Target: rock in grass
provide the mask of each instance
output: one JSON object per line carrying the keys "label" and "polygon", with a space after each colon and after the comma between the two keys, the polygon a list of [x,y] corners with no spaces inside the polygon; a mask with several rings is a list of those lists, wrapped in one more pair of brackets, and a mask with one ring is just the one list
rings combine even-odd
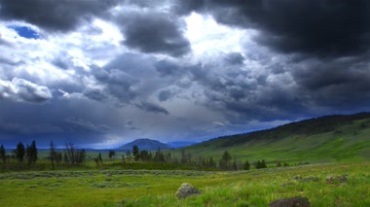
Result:
{"label": "rock in grass", "polygon": [[340,176],[329,176],[326,178],[326,182],[329,184],[335,184],[346,183],[348,179],[346,175],[342,175]]}
{"label": "rock in grass", "polygon": [[274,201],[269,204],[269,207],[310,207],[310,204],[307,198],[299,197],[295,197],[293,198],[287,198]]}
{"label": "rock in grass", "polygon": [[178,189],[176,193],[176,196],[180,199],[182,199],[192,195],[195,195],[200,194],[199,190],[195,188],[195,187],[188,183],[183,183]]}

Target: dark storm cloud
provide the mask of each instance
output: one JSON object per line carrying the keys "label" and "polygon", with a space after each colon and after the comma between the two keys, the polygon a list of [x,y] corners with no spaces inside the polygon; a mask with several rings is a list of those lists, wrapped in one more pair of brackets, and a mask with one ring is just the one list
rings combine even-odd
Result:
{"label": "dark storm cloud", "polygon": [[107,99],[108,97],[106,93],[102,90],[93,89],[89,89],[83,94],[87,97],[93,100],[99,101],[103,101]]}
{"label": "dark storm cloud", "polygon": [[94,72],[94,76],[99,83],[104,87],[103,91],[97,90],[90,90],[86,91],[85,95],[90,98],[97,100],[104,100],[106,95],[111,95],[119,100],[123,103],[127,103],[131,101],[136,95],[135,91],[133,91],[132,86],[135,82],[135,79],[125,72],[119,69],[115,68],[107,69],[97,68],[92,72]]}
{"label": "dark storm cloud", "polygon": [[142,110],[149,112],[156,113],[161,113],[165,115],[169,115],[170,113],[166,109],[161,106],[157,105],[153,103],[143,101],[140,103],[135,105]]}
{"label": "dark storm cloud", "polygon": [[85,91],[86,96],[95,100],[102,100],[106,99],[110,96],[118,100],[119,104],[128,104],[143,92],[139,90],[141,85],[145,84],[144,78],[145,80],[149,75],[154,78],[150,72],[154,73],[155,72],[153,68],[154,61],[152,58],[148,58],[139,54],[131,53],[125,53],[118,56],[102,68],[95,66],[92,67],[92,74],[93,76],[101,87],[101,89],[90,89]]}
{"label": "dark storm cloud", "polygon": [[142,52],[149,53],[159,53],[166,54],[177,57],[184,55],[190,51],[190,43],[183,35],[181,22],[174,16],[170,14],[154,12],[144,12],[140,13],[134,12],[130,12],[125,14],[119,18],[118,23],[125,37],[124,44],[130,47],[137,49]]}
{"label": "dark storm cloud", "polygon": [[244,58],[242,54],[238,53],[229,53],[225,58],[226,62],[232,65],[241,65],[243,62],[245,58]]}
{"label": "dark storm cloud", "polygon": [[180,4],[183,8],[187,8],[188,12],[193,10],[197,11],[200,7],[207,8],[207,12],[212,14],[218,22],[229,25],[247,28],[253,28],[263,32],[255,39],[260,43],[268,46],[277,51],[287,53],[297,53],[316,56],[317,57],[339,57],[362,53],[369,51],[370,35],[370,2],[366,0],[359,0],[355,1],[347,0],[254,0],[247,1],[239,0],[225,0],[197,1],[181,1]]}
{"label": "dark storm cloud", "polygon": [[204,0],[189,0],[185,1],[181,0],[175,0],[176,3],[174,7],[174,12],[179,14],[186,15],[193,11],[198,11],[196,12],[203,11],[204,11],[206,7],[206,1]]}
{"label": "dark storm cloud", "polygon": [[170,61],[165,61],[164,60],[157,62],[155,65],[156,70],[160,73],[161,76],[173,76],[179,73],[180,67],[176,62]]}
{"label": "dark storm cloud", "polygon": [[168,100],[174,96],[174,93],[172,91],[166,90],[161,91],[158,95],[158,100],[162,102],[166,101]]}
{"label": "dark storm cloud", "polygon": [[105,114],[113,113],[111,109],[107,110],[97,106],[96,102],[91,101],[82,97],[71,97],[69,98],[63,98],[58,100],[54,99],[43,105],[37,104],[28,104],[21,102],[0,102],[0,129],[2,133],[0,133],[0,142],[5,139],[12,139],[14,144],[18,141],[30,142],[34,139],[44,146],[48,146],[49,141],[53,141],[62,146],[65,142],[72,142],[76,144],[90,144],[104,141],[104,136],[111,128],[111,116],[101,116]]}
{"label": "dark storm cloud", "polygon": [[22,20],[49,30],[58,31],[66,31],[73,30],[81,21],[89,19],[94,16],[102,16],[108,9],[117,4],[118,0],[107,0],[103,1],[97,0],[62,0],[58,1],[50,0],[0,0],[0,17],[10,20]]}
{"label": "dark storm cloud", "polygon": [[358,57],[357,58],[345,59],[339,59],[328,62],[315,61],[309,60],[302,64],[306,66],[297,66],[296,70],[292,71],[293,76],[299,85],[301,90],[299,91],[303,94],[309,94],[313,101],[318,105],[329,107],[345,108],[362,107],[368,105],[370,98],[370,65],[367,57]]}
{"label": "dark storm cloud", "polygon": [[105,133],[109,130],[109,126],[108,126],[104,124],[97,124],[90,121],[79,118],[73,117],[67,118],[69,119],[64,120],[67,125],[76,131],[94,132],[97,133]]}

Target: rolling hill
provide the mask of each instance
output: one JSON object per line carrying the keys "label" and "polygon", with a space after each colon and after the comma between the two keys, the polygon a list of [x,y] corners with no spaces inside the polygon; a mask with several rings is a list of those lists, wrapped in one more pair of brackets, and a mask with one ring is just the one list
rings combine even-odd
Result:
{"label": "rolling hill", "polygon": [[129,151],[131,151],[135,145],[141,150],[146,150],[151,151],[160,149],[162,150],[166,149],[170,149],[170,146],[167,145],[156,140],[146,139],[138,139],[126,144],[118,148],[118,150]]}
{"label": "rolling hill", "polygon": [[212,157],[218,160],[224,151],[228,150],[235,159],[240,160],[249,160],[253,161],[263,159],[273,162],[277,161],[296,162],[318,162],[356,160],[370,160],[370,113],[360,113],[351,115],[335,115],[322,117],[295,122],[270,129],[235,135],[216,138],[183,149],[194,157],[201,156]]}

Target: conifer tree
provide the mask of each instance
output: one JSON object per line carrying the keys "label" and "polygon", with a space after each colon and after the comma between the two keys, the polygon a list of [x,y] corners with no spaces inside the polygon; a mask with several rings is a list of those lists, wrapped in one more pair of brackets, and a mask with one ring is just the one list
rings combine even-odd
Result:
{"label": "conifer tree", "polygon": [[250,170],[250,165],[249,161],[246,161],[244,164],[244,170]]}
{"label": "conifer tree", "polygon": [[0,158],[3,162],[5,165],[6,161],[6,151],[4,146],[2,144],[0,147]]}
{"label": "conifer tree", "polygon": [[23,162],[24,158],[26,152],[24,144],[21,142],[19,142],[16,147],[15,151],[14,152],[16,159],[21,163]]}

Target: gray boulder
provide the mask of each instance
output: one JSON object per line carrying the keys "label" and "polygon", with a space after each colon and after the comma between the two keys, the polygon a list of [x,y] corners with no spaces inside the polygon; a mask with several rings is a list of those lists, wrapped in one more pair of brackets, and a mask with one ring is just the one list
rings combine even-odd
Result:
{"label": "gray boulder", "polygon": [[274,201],[269,204],[269,207],[310,207],[310,204],[307,198],[299,197],[295,197],[293,198],[287,198]]}
{"label": "gray boulder", "polygon": [[182,199],[192,195],[195,195],[200,194],[199,190],[195,188],[195,187],[188,183],[183,183],[178,189],[176,193],[176,196],[180,199]]}

